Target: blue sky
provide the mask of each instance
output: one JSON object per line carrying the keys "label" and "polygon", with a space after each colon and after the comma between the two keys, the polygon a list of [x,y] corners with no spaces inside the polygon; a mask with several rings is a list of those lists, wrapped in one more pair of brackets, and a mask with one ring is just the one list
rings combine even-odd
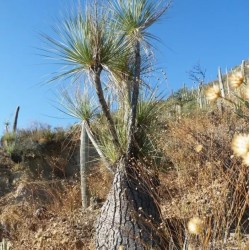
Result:
{"label": "blue sky", "polygon": [[[57,68],[39,55],[37,48],[44,48],[39,33],[51,34],[51,28],[73,0],[11,0],[5,1],[1,0],[0,5],[0,90],[1,95],[0,116],[0,135],[4,128],[4,122],[8,121],[12,123],[16,106],[21,105],[18,124],[18,128],[27,128],[38,122],[49,124],[53,126],[65,126],[74,122],[54,108],[53,101],[59,84],[47,85],[43,83]],[[249,6],[248,0],[175,0],[171,8],[160,22],[151,29],[152,33],[161,39],[161,43],[155,44],[156,48],[157,67],[165,70],[169,80],[161,87],[168,93],[181,87],[185,82],[188,86],[192,85],[187,73],[198,62],[207,72],[206,81],[215,80],[218,66],[224,71],[240,63],[244,59],[248,59],[249,34],[248,19]]]}

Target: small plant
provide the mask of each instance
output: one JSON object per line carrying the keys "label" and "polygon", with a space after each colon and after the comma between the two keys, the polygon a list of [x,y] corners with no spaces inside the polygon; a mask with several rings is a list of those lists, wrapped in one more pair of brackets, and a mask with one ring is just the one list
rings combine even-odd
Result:
{"label": "small plant", "polygon": [[1,139],[2,143],[3,146],[6,152],[7,152],[10,156],[13,151],[15,146],[16,134],[11,132],[6,132],[8,133],[5,133]]}
{"label": "small plant", "polygon": [[6,130],[4,135],[1,140],[4,147],[7,153],[10,154],[13,152],[15,145],[16,138],[17,126],[18,116],[20,108],[19,105],[16,110],[15,115],[13,126],[13,128],[12,132],[9,132],[9,128],[10,124],[7,120],[4,125],[5,125],[5,130]]}
{"label": "small plant", "polygon": [[5,121],[7,122],[4,122],[5,128],[5,132],[8,133],[9,131],[10,122],[9,121]]}
{"label": "small plant", "polygon": [[2,138],[3,144],[8,145],[9,144],[13,144],[15,141],[15,134],[10,132],[7,133],[6,132]]}

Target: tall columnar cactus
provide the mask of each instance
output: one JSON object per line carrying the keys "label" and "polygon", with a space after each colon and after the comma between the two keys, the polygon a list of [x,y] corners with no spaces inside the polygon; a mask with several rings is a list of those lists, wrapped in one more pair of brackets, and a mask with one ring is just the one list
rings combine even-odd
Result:
{"label": "tall columnar cactus", "polygon": [[13,126],[13,133],[16,133],[17,126],[18,116],[20,108],[20,106],[18,106],[16,110],[14,121]]}

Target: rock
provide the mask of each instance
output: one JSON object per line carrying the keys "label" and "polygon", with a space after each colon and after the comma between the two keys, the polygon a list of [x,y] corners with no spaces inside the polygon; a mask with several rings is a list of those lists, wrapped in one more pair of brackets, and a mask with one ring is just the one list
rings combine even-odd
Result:
{"label": "rock", "polygon": [[39,219],[43,219],[48,218],[47,208],[43,206],[42,206],[37,209],[36,210],[33,215],[37,218]]}
{"label": "rock", "polygon": [[17,188],[14,196],[15,196],[16,199],[19,200],[23,198],[27,197],[31,195],[31,191],[30,193],[25,183],[20,183]]}

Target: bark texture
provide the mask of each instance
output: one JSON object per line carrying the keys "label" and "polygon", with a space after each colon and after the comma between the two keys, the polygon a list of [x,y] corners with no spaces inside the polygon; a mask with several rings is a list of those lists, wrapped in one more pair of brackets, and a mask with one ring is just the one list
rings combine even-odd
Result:
{"label": "bark texture", "polygon": [[159,209],[154,197],[151,194],[149,185],[145,183],[138,172],[136,172],[134,166],[130,166],[123,158],[120,162],[113,180],[113,186],[106,201],[103,206],[99,217],[97,221],[96,230],[96,250],[115,250],[122,246],[126,249],[133,250],[137,250],[152,249],[149,247],[154,247],[154,249],[165,249],[164,244],[165,245],[158,228],[161,222]]}
{"label": "bark texture", "polygon": [[134,134],[135,136],[136,118],[138,101],[139,93],[140,78],[141,68],[141,60],[140,49],[140,45],[139,41],[137,41],[135,47],[135,75],[133,84],[132,93],[131,107],[129,120],[128,125],[129,123],[128,130],[128,142],[127,153],[127,157],[130,158],[132,157],[132,153],[134,150],[134,145],[135,141]]}

